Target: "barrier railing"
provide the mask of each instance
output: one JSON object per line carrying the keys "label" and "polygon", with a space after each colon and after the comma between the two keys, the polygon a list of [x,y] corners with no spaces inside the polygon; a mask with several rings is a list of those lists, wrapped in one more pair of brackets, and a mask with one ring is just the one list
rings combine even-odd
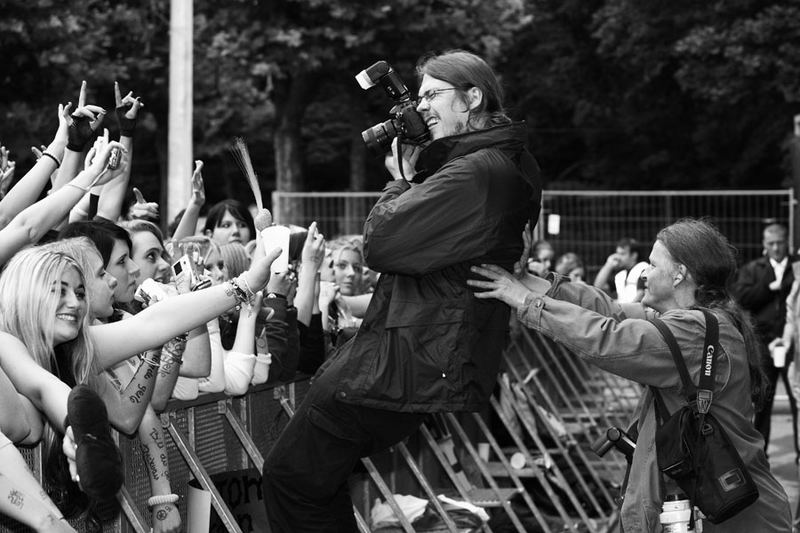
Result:
{"label": "barrier railing", "polygon": [[[615,498],[609,485],[621,480],[625,463],[615,451],[602,458],[592,456],[588,446],[609,425],[627,425],[638,397],[638,387],[586,365],[558,345],[522,328],[504,355],[506,375],[499,378],[497,392],[485,413],[435,415],[422,426],[419,433],[378,456],[364,459],[364,481],[354,495],[354,510],[361,533],[370,532],[369,507],[376,496],[385,501],[400,518],[397,531],[414,532],[413,524],[402,514],[394,494],[415,493],[429,501],[432,510],[441,520],[442,528],[453,533],[460,530],[437,496],[444,493],[507,516],[513,529],[523,533],[532,519],[542,531],[607,532],[616,519]],[[220,394],[205,394],[192,401],[171,401],[160,419],[165,430],[172,490],[181,497],[178,507],[185,525],[190,481],[207,494],[220,528],[231,533],[250,531],[254,517],[240,514],[238,503],[260,501],[261,486],[257,479],[266,455],[310,386],[307,377],[289,383],[253,387],[245,396],[233,398]],[[119,444],[126,461],[126,483],[118,496],[124,513],[104,530],[109,533],[149,533],[151,519],[145,503],[150,495],[149,480],[137,439],[119,436]],[[38,448],[23,450],[36,476],[41,475],[41,455]],[[3,517],[0,532],[27,530]],[[546,497],[543,501],[527,489],[533,479]],[[218,475],[243,474],[220,485]],[[512,464],[514,453],[522,456],[524,465]],[[498,427],[508,434],[503,443],[497,433]],[[84,531],[81,519],[72,522],[78,531]],[[492,531],[487,522],[482,529]]]}

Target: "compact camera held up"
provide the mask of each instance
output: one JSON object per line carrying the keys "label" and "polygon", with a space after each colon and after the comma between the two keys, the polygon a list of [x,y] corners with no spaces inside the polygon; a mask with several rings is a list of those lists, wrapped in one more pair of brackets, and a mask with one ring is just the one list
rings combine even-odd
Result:
{"label": "compact camera held up", "polygon": [[382,155],[390,149],[393,140],[396,136],[408,143],[420,144],[430,140],[430,133],[422,117],[416,110],[417,103],[411,96],[410,92],[397,73],[386,61],[381,60],[375,63],[355,76],[362,89],[366,90],[380,84],[396,104],[389,111],[394,116],[386,121],[375,125],[362,132],[362,137],[367,148],[376,155]]}

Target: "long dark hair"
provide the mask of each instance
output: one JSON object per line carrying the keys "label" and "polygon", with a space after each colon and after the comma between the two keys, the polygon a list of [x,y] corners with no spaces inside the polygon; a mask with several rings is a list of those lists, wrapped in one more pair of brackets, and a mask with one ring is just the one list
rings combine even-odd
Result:
{"label": "long dark hair", "polygon": [[727,316],[742,335],[748,359],[752,400],[758,410],[764,402],[767,381],[761,366],[761,348],[756,336],[749,315],[734,301],[729,289],[736,271],[736,250],[712,223],[703,219],[684,218],[658,232],[657,239],[665,246],[676,262],[684,265],[697,285],[695,300],[699,306],[717,310]]}
{"label": "long dark hair", "polygon": [[511,122],[503,107],[503,90],[497,77],[489,65],[480,57],[464,50],[455,49],[436,55],[431,54],[422,57],[415,68],[420,82],[425,74],[437,79],[444,81],[463,91],[475,87],[481,90],[483,97],[481,104],[469,113],[468,124],[475,129],[479,129]]}

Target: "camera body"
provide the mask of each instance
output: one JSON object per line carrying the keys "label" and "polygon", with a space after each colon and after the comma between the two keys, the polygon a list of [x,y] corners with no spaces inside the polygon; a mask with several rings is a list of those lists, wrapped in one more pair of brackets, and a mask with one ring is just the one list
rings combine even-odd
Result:
{"label": "camera body", "polygon": [[430,133],[423,118],[416,110],[417,103],[411,96],[410,92],[397,73],[386,61],[380,60],[361,72],[355,77],[362,89],[366,90],[376,85],[380,84],[396,104],[389,110],[393,117],[383,122],[370,127],[362,132],[362,139],[369,150],[377,155],[381,155],[390,149],[393,139],[398,137],[407,142],[415,144],[420,144],[430,139]]}

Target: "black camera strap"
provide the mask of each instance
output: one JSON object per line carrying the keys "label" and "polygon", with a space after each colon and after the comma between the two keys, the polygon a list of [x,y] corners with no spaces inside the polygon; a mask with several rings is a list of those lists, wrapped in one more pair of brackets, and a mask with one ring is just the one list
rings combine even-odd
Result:
{"label": "black camera strap", "polygon": [[[695,386],[691,379],[679,346],[674,336],[664,322],[656,318],[650,320],[659,331],[670,349],[672,356],[681,378],[688,403],[695,413],[699,414],[699,428],[704,427],[705,414],[709,412],[713,398],[715,363],[719,349],[718,343],[719,337],[719,330],[717,318],[705,308],[699,308],[705,317],[706,331],[703,348],[703,356],[699,383],[699,387]],[[653,394],[658,428],[671,417],[657,387],[649,386]],[[659,489],[662,494],[666,493],[664,475],[659,472]]]}
{"label": "black camera strap", "polygon": [[[719,349],[719,327],[717,319],[711,312],[704,308],[698,309],[704,314],[706,325],[706,332],[704,344],[699,386],[695,386],[690,376],[680,349],[674,336],[664,322],[656,318],[650,320],[659,331],[669,347],[683,384],[688,404],[701,415],[701,425],[703,416],[708,413],[713,400],[714,380],[717,356]],[[655,399],[656,411],[660,423],[668,419],[670,415],[657,388],[651,387]]]}

